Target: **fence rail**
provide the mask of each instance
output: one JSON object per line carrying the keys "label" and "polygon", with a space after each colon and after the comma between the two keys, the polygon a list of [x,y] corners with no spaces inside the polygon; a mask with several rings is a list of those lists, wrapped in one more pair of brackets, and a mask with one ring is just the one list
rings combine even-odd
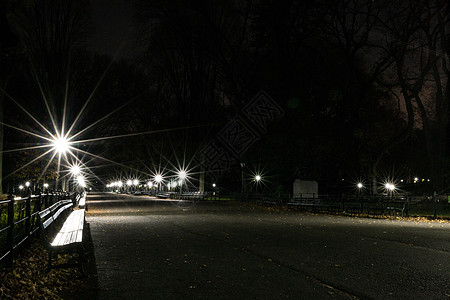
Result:
{"label": "fence rail", "polygon": [[346,212],[347,211],[356,211],[356,207],[362,212],[373,211],[373,208],[383,208],[385,212],[394,207],[402,206],[406,215],[439,218],[450,218],[450,195],[393,195],[354,195],[306,194],[293,196],[286,194],[248,193],[237,193],[232,195],[232,199],[238,201],[260,203],[268,202],[283,206],[296,201],[300,202],[308,200],[314,200],[317,205],[313,209],[327,211],[331,207],[336,211]]}
{"label": "fence rail", "polygon": [[38,230],[37,216],[40,211],[50,206],[59,200],[72,198],[68,193],[57,192],[44,194],[40,193],[34,195],[30,192],[24,197],[15,197],[10,194],[7,200],[0,201],[0,266],[12,267],[15,253],[20,247],[30,242],[32,236],[36,234]]}

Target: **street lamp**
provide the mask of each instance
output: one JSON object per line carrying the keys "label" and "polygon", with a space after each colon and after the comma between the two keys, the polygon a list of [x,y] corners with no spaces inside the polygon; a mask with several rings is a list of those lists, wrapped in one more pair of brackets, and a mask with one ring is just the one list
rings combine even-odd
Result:
{"label": "street lamp", "polygon": [[[58,135],[57,133],[57,135],[53,140],[51,144],[54,151],[59,154],[59,157],[69,151],[69,142],[66,137]],[[59,177],[59,166],[58,166],[55,189],[58,189]],[[63,184],[63,190],[65,187],[63,182]]]}
{"label": "street lamp", "polygon": [[256,193],[258,193],[258,187],[259,183],[262,179],[260,175],[258,174],[256,175],[255,175],[254,179],[256,183]]}
{"label": "street lamp", "polygon": [[389,195],[392,197],[393,192],[395,191],[396,187],[393,183],[388,182],[384,184],[386,185],[384,186]]}
{"label": "street lamp", "polygon": [[241,162],[240,164],[241,168],[241,192],[244,192],[244,171],[245,163]]}
{"label": "street lamp", "polygon": [[163,180],[163,178],[161,174],[156,174],[154,178],[154,179],[157,184],[159,188],[157,189],[161,190],[161,183]]}
{"label": "street lamp", "polygon": [[139,180],[135,179],[132,181],[132,183],[134,187],[134,191],[136,192],[137,191],[137,187],[139,183]]}
{"label": "street lamp", "polygon": [[184,181],[187,177],[187,174],[185,170],[182,170],[178,172],[179,183],[178,181],[178,183],[180,187],[180,194],[182,193],[182,189]]}
{"label": "street lamp", "polygon": [[79,186],[83,188],[87,187],[86,186],[86,182],[84,176],[80,175],[78,175],[76,179]]}
{"label": "street lamp", "polygon": [[71,174],[73,174],[75,176],[79,175],[81,173],[81,169],[78,165],[75,165],[71,166],[70,170]]}

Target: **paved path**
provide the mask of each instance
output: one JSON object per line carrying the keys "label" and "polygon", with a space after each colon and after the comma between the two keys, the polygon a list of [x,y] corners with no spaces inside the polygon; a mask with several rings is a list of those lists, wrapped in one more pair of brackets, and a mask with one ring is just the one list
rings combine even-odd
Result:
{"label": "paved path", "polygon": [[261,209],[223,203],[179,204],[175,202],[162,202],[147,198],[106,194],[88,196],[89,209],[87,219],[90,225],[98,273],[99,299],[278,299],[282,298],[305,299],[450,299],[450,224],[409,222],[373,219],[362,219],[334,216],[271,212]]}

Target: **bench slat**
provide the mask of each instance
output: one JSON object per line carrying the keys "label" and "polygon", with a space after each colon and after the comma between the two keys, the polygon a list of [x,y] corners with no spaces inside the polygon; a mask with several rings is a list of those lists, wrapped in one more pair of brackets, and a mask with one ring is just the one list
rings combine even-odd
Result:
{"label": "bench slat", "polygon": [[84,225],[84,216],[85,212],[84,208],[79,210],[76,210],[72,212],[64,223],[62,227],[51,244],[53,246],[59,246],[66,245],[77,242],[82,242],[82,233]]}

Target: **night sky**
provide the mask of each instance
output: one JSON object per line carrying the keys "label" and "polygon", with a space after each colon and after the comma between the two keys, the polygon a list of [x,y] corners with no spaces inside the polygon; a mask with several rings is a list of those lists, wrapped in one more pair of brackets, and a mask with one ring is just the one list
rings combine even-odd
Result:
{"label": "night sky", "polygon": [[136,36],[136,26],[133,20],[133,7],[129,0],[94,0],[91,5],[92,9],[92,18],[95,28],[92,38],[88,43],[91,43],[94,50],[101,54],[105,54],[112,57],[116,56],[130,58],[133,54],[133,47]]}

